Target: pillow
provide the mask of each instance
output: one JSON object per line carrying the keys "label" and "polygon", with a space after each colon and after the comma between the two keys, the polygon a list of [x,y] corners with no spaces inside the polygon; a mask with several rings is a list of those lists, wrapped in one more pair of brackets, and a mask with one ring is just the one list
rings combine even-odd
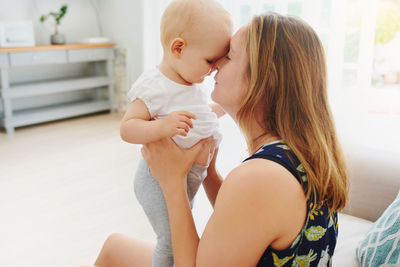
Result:
{"label": "pillow", "polygon": [[357,257],[361,267],[390,266],[400,266],[400,191],[395,199],[371,227],[359,244],[356,250]]}

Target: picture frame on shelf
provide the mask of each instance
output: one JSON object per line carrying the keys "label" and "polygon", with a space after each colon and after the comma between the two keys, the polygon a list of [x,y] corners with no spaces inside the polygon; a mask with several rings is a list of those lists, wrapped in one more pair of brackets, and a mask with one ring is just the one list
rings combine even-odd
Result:
{"label": "picture frame on shelf", "polygon": [[33,25],[32,21],[28,20],[24,20],[22,21],[0,21],[0,47],[30,47],[35,46],[34,32]]}

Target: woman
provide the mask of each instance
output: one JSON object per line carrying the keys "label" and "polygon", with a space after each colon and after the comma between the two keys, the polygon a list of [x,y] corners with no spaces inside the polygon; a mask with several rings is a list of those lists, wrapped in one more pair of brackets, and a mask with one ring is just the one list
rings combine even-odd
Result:
{"label": "woman", "polygon": [[[212,156],[213,140],[204,140],[189,150],[181,150],[169,139],[146,145],[142,148],[142,153],[163,191],[168,208],[175,266],[330,266],[337,236],[337,212],[346,205],[348,187],[344,161],[337,137],[327,98],[326,64],[322,44],[311,27],[299,19],[269,13],[252,19],[249,25],[242,28],[232,37],[229,54],[216,62],[215,88],[211,96],[238,124],[246,139],[250,157],[232,171],[223,181],[215,169],[215,154],[208,170],[208,176],[203,184],[214,210],[200,239],[197,234],[186,193],[186,174],[201,149],[209,149]],[[97,266],[150,266],[153,246],[115,233],[108,238],[96,262]]]}

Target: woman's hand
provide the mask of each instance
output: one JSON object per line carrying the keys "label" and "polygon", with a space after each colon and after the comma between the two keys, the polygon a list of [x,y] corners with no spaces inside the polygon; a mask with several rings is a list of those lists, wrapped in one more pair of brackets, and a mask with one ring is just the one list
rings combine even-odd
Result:
{"label": "woman's hand", "polygon": [[153,176],[158,182],[163,192],[167,208],[171,232],[171,236],[175,266],[195,266],[197,251],[200,239],[197,233],[187,194],[187,175],[194,161],[202,150],[208,150],[210,155],[210,161],[215,148],[215,143],[213,138],[203,139],[189,149],[182,149],[175,144],[171,138],[164,138],[164,139],[143,145],[141,151],[144,158],[149,166]]}
{"label": "woman's hand", "polygon": [[216,166],[216,159],[218,155],[219,147],[217,147],[217,149],[216,147],[212,156],[212,159],[209,164],[207,171],[209,173],[217,173]]}
{"label": "woman's hand", "polygon": [[214,153],[215,143],[212,137],[201,140],[192,147],[188,149],[183,149],[176,145],[171,138],[164,138],[160,140],[143,145],[141,152],[149,166],[152,174],[158,182],[164,192],[170,188],[176,188],[176,186],[186,185],[186,177],[193,163],[200,153],[205,150],[209,152],[209,158],[207,164],[209,163]]}
{"label": "woman's hand", "polygon": [[[195,164],[203,166],[209,166],[211,159],[213,159],[213,155],[215,152],[207,150],[208,149],[204,149],[200,151],[200,152],[196,158],[194,162]],[[214,151],[218,149],[219,148],[215,148]],[[211,153],[212,152],[214,153]],[[215,164],[215,161],[214,162]]]}

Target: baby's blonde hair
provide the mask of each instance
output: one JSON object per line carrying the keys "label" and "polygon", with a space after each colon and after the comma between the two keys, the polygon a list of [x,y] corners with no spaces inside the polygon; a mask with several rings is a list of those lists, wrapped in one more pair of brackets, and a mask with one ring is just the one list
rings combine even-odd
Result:
{"label": "baby's blonde hair", "polygon": [[169,43],[175,38],[180,37],[184,39],[189,38],[187,33],[193,33],[194,31],[198,31],[205,17],[214,19],[217,24],[227,27],[232,28],[232,24],[230,15],[216,0],[173,0],[163,13],[160,28],[160,37],[163,48],[168,47]]}

